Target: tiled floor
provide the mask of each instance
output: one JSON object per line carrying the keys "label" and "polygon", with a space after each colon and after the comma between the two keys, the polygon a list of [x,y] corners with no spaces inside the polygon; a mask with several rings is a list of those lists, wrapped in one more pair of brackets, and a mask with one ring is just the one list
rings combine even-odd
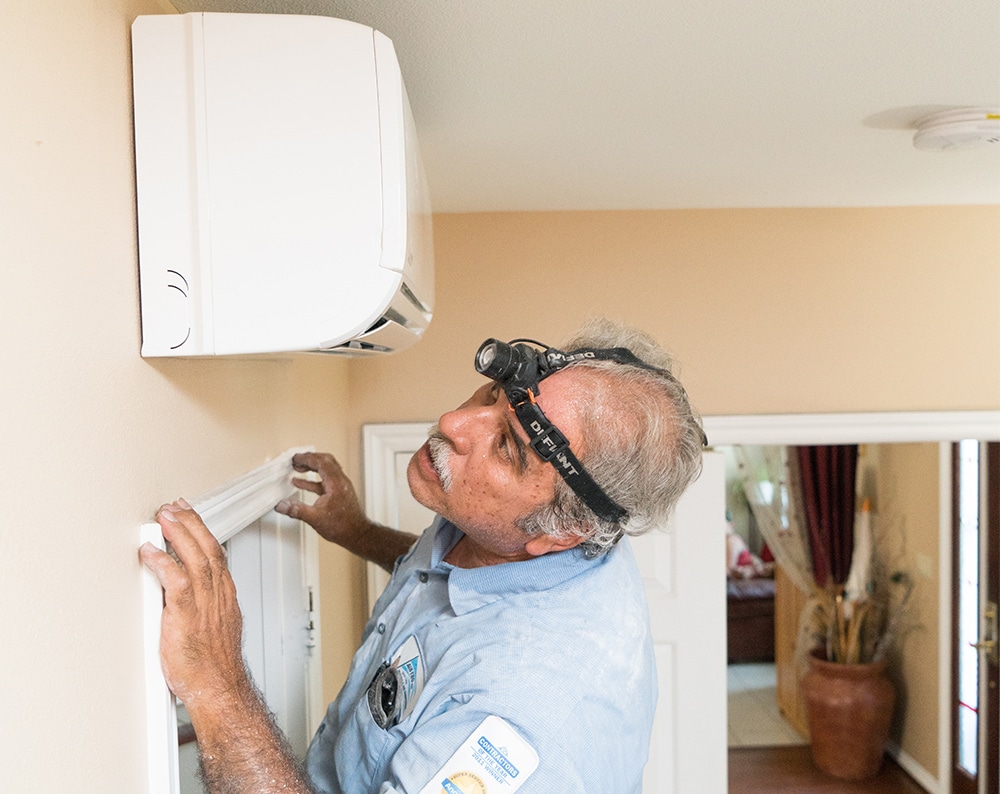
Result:
{"label": "tiled floor", "polygon": [[728,747],[774,747],[807,744],[806,740],[782,717],[777,708],[775,689],[775,669],[773,664],[741,664],[727,666],[728,688]]}

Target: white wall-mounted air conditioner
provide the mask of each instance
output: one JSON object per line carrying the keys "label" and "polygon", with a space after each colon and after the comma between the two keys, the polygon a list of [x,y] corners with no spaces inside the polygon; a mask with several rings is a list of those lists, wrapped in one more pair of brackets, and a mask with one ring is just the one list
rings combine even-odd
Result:
{"label": "white wall-mounted air conditioner", "polygon": [[433,306],[433,261],[430,206],[408,101],[392,42],[372,28],[324,16],[197,13],[138,17],[132,27],[136,163],[143,356],[185,356],[310,351],[356,354],[394,351],[416,342],[429,323]]}

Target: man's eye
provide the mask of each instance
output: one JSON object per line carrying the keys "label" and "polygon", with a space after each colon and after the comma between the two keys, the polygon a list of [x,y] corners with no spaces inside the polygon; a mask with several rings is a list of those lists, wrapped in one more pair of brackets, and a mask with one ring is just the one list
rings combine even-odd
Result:
{"label": "man's eye", "polygon": [[501,434],[498,443],[498,448],[501,455],[506,462],[511,462],[512,458],[509,441],[505,434]]}

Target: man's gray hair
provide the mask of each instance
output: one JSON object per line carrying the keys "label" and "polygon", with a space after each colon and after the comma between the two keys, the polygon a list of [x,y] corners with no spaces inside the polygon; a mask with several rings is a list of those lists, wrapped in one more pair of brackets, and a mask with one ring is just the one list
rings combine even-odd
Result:
{"label": "man's gray hair", "polygon": [[584,360],[571,366],[578,371],[583,370],[589,398],[576,405],[585,441],[580,461],[608,496],[627,511],[628,517],[623,525],[600,520],[559,477],[553,500],[520,520],[521,528],[530,535],[541,534],[557,537],[584,536],[583,547],[591,557],[604,553],[614,545],[622,534],[638,535],[656,526],[664,526],[683,491],[700,475],[704,435],[700,419],[691,406],[685,391],[672,372],[673,358],[645,332],[602,318],[590,319],[575,336],[560,347],[564,352],[582,348],[625,348],[658,371],[607,361]]}

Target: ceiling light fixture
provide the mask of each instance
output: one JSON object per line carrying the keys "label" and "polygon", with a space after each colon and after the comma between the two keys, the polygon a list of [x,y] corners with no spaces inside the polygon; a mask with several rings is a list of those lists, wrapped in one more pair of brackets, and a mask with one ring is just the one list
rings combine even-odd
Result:
{"label": "ceiling light fixture", "polygon": [[1000,143],[1000,109],[992,108],[972,107],[937,112],[919,119],[915,125],[917,129],[913,141],[915,148],[927,151],[946,151],[979,148],[987,145]]}

